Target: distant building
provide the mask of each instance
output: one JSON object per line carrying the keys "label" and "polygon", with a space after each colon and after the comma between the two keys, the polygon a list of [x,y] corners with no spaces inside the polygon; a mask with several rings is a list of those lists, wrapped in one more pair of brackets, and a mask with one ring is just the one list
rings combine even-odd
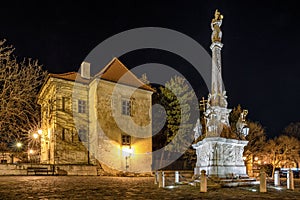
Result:
{"label": "distant building", "polygon": [[153,90],[150,86],[146,85],[133,74],[116,58],[115,58],[97,74],[90,77],[90,63],[83,62],[81,66],[81,73],[72,72],[61,74],[49,74],[39,93],[38,100],[38,104],[41,105],[41,116],[42,120],[41,124],[43,132],[41,140],[41,163],[56,164],[96,164],[97,160],[102,163],[111,168],[123,171],[151,171],[152,158],[151,156],[152,146],[151,113],[151,97]]}
{"label": "distant building", "polygon": [[8,164],[17,163],[21,161],[18,157],[14,157],[14,153],[12,152],[1,152],[0,155],[0,164]]}

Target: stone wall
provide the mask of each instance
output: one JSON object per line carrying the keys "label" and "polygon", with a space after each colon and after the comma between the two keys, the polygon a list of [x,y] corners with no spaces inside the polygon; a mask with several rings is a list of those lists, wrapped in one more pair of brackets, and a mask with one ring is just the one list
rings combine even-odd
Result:
{"label": "stone wall", "polygon": [[[96,176],[97,174],[97,168],[96,166],[86,165],[55,165],[55,174],[58,175],[76,175],[74,176],[89,175]],[[27,175],[27,168],[30,167],[45,167],[49,169],[50,171],[53,165],[33,164],[35,165],[29,164],[21,164],[17,165],[11,164],[0,164],[0,175]],[[49,171],[49,175],[51,174]],[[32,173],[29,174],[32,175]]]}
{"label": "stone wall", "polygon": [[[152,156],[151,158],[152,146],[151,107],[151,98],[152,92],[134,88],[123,85],[117,85],[111,82],[100,80],[97,87],[97,91],[94,97],[95,103],[94,111],[96,111],[96,119],[92,119],[89,121],[96,123],[94,126],[96,131],[90,135],[98,135],[97,145],[93,145],[97,154],[96,158],[108,166],[121,171],[146,172],[151,172]],[[124,153],[122,143],[122,135],[131,135],[131,142],[130,147],[133,151],[129,158],[125,151]],[[122,99],[128,99],[131,103],[131,115],[124,115],[121,113],[122,107]],[[94,116],[92,113],[90,116]],[[126,163],[128,166],[126,169]]]}
{"label": "stone wall", "polygon": [[[50,164],[88,164],[88,154],[86,145],[87,141],[79,141],[81,140],[78,136],[78,130],[81,128],[87,129],[85,133],[88,133],[88,109],[86,113],[78,113],[78,100],[83,100],[88,102],[88,87],[84,84],[78,84],[74,82],[51,77],[43,87],[43,89],[39,97],[40,98],[39,102],[41,106],[42,116],[42,126],[43,132],[41,140],[41,163]],[[78,120],[74,122],[74,117]]]}

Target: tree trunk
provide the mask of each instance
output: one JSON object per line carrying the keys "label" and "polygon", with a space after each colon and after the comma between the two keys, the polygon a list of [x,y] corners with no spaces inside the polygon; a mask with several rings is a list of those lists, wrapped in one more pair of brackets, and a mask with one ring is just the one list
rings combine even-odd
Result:
{"label": "tree trunk", "polygon": [[273,164],[272,166],[272,177],[271,177],[273,180],[275,171],[275,166]]}

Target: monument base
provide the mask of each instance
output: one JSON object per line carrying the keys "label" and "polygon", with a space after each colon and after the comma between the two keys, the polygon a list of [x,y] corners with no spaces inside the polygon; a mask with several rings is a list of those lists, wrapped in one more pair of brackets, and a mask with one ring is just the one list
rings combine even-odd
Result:
{"label": "monument base", "polygon": [[247,145],[248,141],[232,139],[228,139],[220,137],[208,137],[197,143],[193,145],[193,148],[196,149],[197,159],[196,167],[194,170],[194,175],[200,175],[201,170],[205,170],[207,175],[210,177],[227,178],[248,178],[246,171],[246,167],[244,163],[243,156],[244,147]]}

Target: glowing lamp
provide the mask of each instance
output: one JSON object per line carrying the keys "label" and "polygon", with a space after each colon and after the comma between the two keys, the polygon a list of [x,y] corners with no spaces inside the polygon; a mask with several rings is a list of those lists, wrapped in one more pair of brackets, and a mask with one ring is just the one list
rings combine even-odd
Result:
{"label": "glowing lamp", "polygon": [[42,134],[42,130],[40,128],[38,131],[39,136],[40,135]]}
{"label": "glowing lamp", "polygon": [[38,134],[36,133],[34,133],[33,136],[34,139],[37,139],[38,138]]}
{"label": "glowing lamp", "polygon": [[19,148],[21,148],[22,147],[22,143],[19,142],[15,145]]}
{"label": "glowing lamp", "polygon": [[133,155],[134,151],[135,150],[131,147],[125,146],[122,147],[123,155],[127,157]]}

